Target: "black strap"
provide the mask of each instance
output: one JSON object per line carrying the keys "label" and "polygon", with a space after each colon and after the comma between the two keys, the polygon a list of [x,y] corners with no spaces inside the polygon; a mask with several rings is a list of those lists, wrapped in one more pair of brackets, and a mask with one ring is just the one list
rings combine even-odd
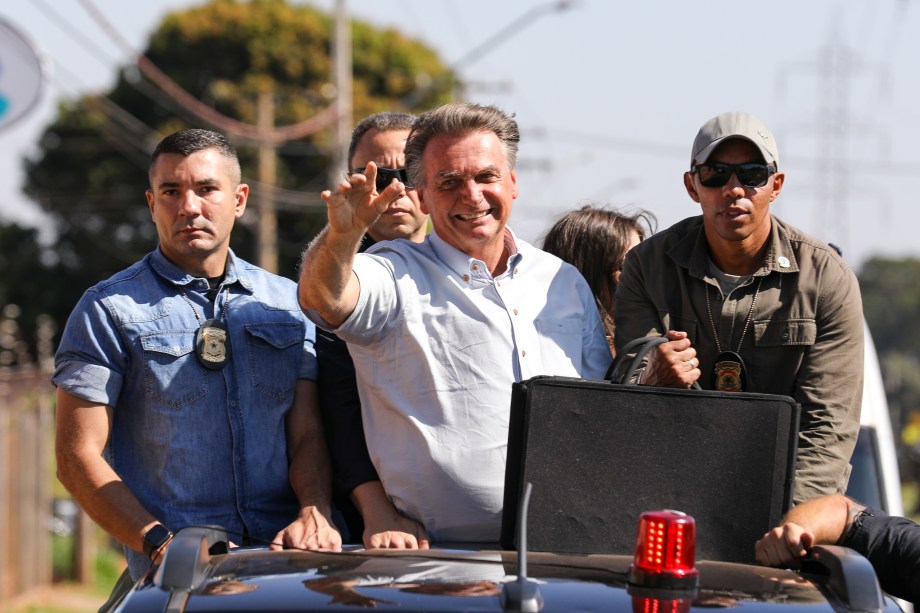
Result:
{"label": "black strap", "polygon": [[[635,339],[626,344],[617,354],[608,371],[606,378],[613,383],[630,383],[632,375],[641,365],[643,360],[652,348],[667,341],[667,338],[658,336],[650,336]],[[635,356],[629,356],[635,351]]]}
{"label": "black strap", "polygon": [[[667,337],[659,336],[648,336],[635,339],[627,343],[616,356],[604,377],[612,383],[630,384],[632,377],[650,351],[654,348],[668,341]],[[692,389],[701,390],[701,386],[696,381],[691,385]],[[625,371],[618,377],[619,372],[628,361]],[[630,359],[629,354],[635,351],[635,355]]]}

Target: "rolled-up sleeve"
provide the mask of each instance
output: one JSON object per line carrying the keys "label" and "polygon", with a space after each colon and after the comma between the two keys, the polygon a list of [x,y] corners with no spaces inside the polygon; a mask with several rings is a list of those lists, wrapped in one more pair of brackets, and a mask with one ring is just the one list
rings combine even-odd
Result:
{"label": "rolled-up sleeve", "polygon": [[399,297],[397,284],[395,278],[394,263],[385,258],[368,254],[357,254],[354,263],[354,271],[359,280],[360,288],[358,301],[352,313],[340,327],[332,331],[340,338],[352,343],[365,345],[380,340],[386,333],[387,328],[399,315]]}
{"label": "rolled-up sleeve", "polygon": [[87,291],[78,303],[67,322],[55,359],[55,372],[51,380],[54,385],[77,397],[96,403],[112,406],[116,404],[123,385],[127,352],[118,333],[116,325],[103,305],[98,294]]}

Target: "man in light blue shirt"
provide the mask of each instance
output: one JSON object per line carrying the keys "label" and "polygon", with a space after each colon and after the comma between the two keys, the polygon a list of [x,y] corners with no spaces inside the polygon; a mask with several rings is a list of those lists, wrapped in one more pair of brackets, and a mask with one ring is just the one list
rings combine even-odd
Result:
{"label": "man in light blue shirt", "polygon": [[88,515],[124,545],[133,580],[163,556],[174,531],[189,525],[222,525],[235,544],[258,543],[309,548],[339,549],[342,540],[330,523],[330,471],[316,400],[315,327],[304,318],[296,300],[294,283],[241,260],[228,247],[234,221],[244,213],[249,190],[241,180],[236,151],[222,135],[204,130],[185,130],[166,137],[152,154],[147,201],[159,236],[159,247],[136,264],[87,290],[69,318],[55,361],[54,383],[58,388],[57,427],[57,475]]}
{"label": "man in light blue shirt", "polygon": [[355,255],[362,236],[404,184],[396,179],[379,193],[375,190],[376,166],[369,162],[363,175],[354,175],[324,195],[330,223],[305,253],[299,291],[301,305],[312,321],[345,339],[355,363],[368,448],[392,510],[415,519],[424,527],[413,539],[395,538],[390,547],[426,547],[429,541],[495,542],[500,531],[511,384],[542,374],[601,379],[612,358],[590,288],[575,268],[519,239],[506,225],[518,190],[515,166],[519,136],[516,121],[496,108],[452,103],[420,115],[405,147],[409,184],[418,191],[423,212],[429,213],[434,230],[421,245],[402,240],[379,243],[364,254]]}

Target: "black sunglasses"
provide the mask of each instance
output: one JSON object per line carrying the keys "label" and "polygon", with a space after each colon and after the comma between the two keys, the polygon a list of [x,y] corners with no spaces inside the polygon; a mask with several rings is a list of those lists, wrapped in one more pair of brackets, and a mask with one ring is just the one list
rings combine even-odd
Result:
{"label": "black sunglasses", "polygon": [[736,175],[739,181],[746,187],[761,187],[765,185],[769,177],[776,172],[776,166],[772,164],[754,163],[730,164],[714,162],[707,162],[694,167],[691,172],[698,174],[700,181],[703,186],[711,188],[724,186],[729,180],[732,174]]}
{"label": "black sunglasses", "polygon": [[[396,178],[405,185],[408,190],[412,187],[408,184],[407,172],[405,168],[397,168],[399,169],[381,167],[377,167],[377,173],[375,182],[375,186],[378,192],[382,191],[391,184],[392,179]],[[350,174],[364,174],[365,168],[357,168],[351,170]]]}

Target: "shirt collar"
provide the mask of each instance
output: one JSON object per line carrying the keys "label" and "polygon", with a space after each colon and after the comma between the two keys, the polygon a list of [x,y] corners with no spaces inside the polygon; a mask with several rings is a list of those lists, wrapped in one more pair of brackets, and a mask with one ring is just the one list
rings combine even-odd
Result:
{"label": "shirt collar", "polygon": [[[466,283],[481,282],[486,281],[490,283],[493,279],[484,261],[472,257],[445,242],[433,229],[427,237],[435,254],[449,269]],[[506,270],[499,278],[509,275],[514,276],[523,257],[518,248],[518,239],[511,229],[506,226],[504,230],[504,241],[505,247],[511,253]]]}
{"label": "shirt collar", "polygon": [[[702,216],[700,216],[696,225],[680,240],[669,250],[668,255],[678,264],[688,269],[690,275],[697,278],[705,278],[708,274],[709,250],[704,231]],[[761,276],[774,272],[787,273],[800,271],[797,262],[788,233],[771,213],[771,232],[768,240],[770,244],[766,257],[761,267],[752,276]]]}
{"label": "shirt collar", "polygon": [[[208,289],[207,280],[199,277],[194,277],[169,260],[158,245],[156,250],[150,254],[150,264],[152,269],[165,280],[174,285],[204,290]],[[239,261],[231,248],[228,252],[227,269],[222,285],[228,286],[237,283],[251,294],[253,286],[251,282],[247,277],[245,268],[237,265]]]}
{"label": "shirt collar", "polygon": [[770,239],[771,247],[762,268],[754,275],[765,274],[776,271],[781,273],[799,272],[799,268],[788,232],[776,218],[771,215],[772,226]]}

